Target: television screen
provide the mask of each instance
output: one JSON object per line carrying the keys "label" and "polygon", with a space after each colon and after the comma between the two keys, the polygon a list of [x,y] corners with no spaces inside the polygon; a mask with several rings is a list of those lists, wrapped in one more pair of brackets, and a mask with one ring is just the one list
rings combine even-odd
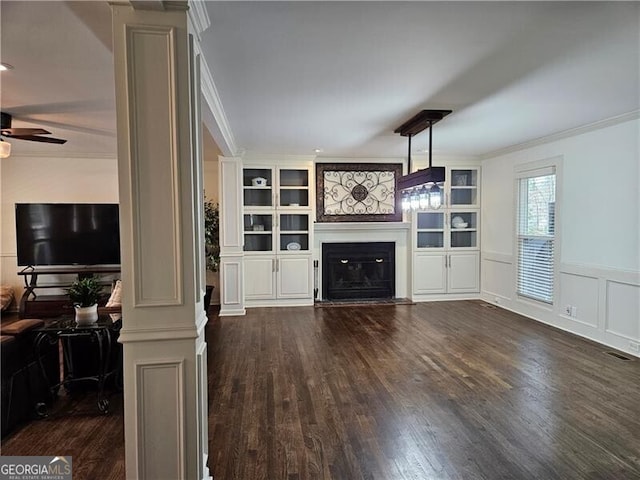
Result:
{"label": "television screen", "polygon": [[17,261],[19,266],[76,265],[115,265],[120,263],[119,227],[118,204],[74,204],[52,203],[50,204],[16,204]]}

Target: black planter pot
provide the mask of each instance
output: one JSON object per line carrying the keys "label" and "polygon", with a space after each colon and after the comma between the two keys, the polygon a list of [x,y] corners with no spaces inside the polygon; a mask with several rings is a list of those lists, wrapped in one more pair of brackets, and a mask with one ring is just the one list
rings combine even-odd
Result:
{"label": "black planter pot", "polygon": [[213,285],[206,285],[206,289],[204,299],[204,308],[206,313],[209,313],[208,312],[210,305],[212,294],[214,287]]}

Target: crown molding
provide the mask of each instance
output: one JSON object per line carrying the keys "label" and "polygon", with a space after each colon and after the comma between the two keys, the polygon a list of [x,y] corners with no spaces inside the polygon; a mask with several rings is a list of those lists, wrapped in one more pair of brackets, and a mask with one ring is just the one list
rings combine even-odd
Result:
{"label": "crown molding", "polygon": [[267,162],[293,163],[298,162],[313,162],[317,156],[313,155],[280,154],[252,152],[244,152],[241,156],[243,161],[252,162],[252,163]]}
{"label": "crown molding", "polygon": [[635,110],[630,112],[574,128],[566,130],[525,142],[489,152],[478,156],[479,160],[487,160],[515,152],[546,144],[567,138],[602,129],[608,127],[634,120],[640,119],[640,110]]}
{"label": "crown molding", "polygon": [[201,78],[201,89],[204,100],[208,106],[211,117],[203,111],[203,119],[209,131],[212,135],[222,153],[226,156],[236,156],[239,151],[226,115],[212,75],[205,58],[202,52],[200,56],[201,62],[200,76]]}
{"label": "crown molding", "polygon": [[206,9],[204,0],[189,0],[188,3],[189,8],[187,14],[194,28],[199,41],[203,32],[208,29],[211,24],[210,18]]}
{"label": "crown molding", "polygon": [[72,152],[62,155],[58,154],[54,155],[42,153],[24,153],[14,154],[12,153],[8,159],[2,159],[0,162],[16,158],[34,158],[57,159],[63,160],[72,158],[75,159],[102,160],[117,160],[117,154],[103,153],[79,152]]}
{"label": "crown molding", "polygon": [[129,4],[135,10],[160,11],[184,11],[188,9],[188,2],[184,0],[130,0],[127,2],[113,1],[108,3],[116,5],[125,5]]}

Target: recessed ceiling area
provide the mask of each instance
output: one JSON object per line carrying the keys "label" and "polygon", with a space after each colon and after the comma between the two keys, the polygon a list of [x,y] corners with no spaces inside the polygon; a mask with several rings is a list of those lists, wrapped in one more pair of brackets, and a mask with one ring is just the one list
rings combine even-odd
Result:
{"label": "recessed ceiling area", "polygon": [[[433,152],[437,155],[484,155],[524,142],[638,110],[640,105],[640,2],[225,2],[209,1],[205,4],[212,24],[202,37],[204,54],[237,146],[237,152],[315,155],[369,157],[406,156],[406,141],[392,130],[422,109],[450,109],[454,112],[435,127]],[[13,115],[13,127],[41,127],[68,141],[64,146],[13,141],[13,154],[51,155],[54,147],[57,155],[116,155],[115,101],[111,39],[111,12],[107,2],[31,2],[1,1],[1,61],[15,68],[0,73],[1,109]],[[413,139],[414,152],[428,148],[426,132]]]}

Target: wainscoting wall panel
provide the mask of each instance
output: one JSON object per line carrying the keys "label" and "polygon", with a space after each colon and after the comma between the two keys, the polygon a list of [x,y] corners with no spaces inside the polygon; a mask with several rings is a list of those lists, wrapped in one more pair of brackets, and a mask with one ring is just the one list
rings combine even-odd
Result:
{"label": "wainscoting wall panel", "polygon": [[235,315],[244,315],[245,313],[243,297],[244,299],[244,294],[242,278],[243,262],[243,256],[234,255],[229,257],[221,256],[221,262],[220,271],[222,288],[221,297],[221,305],[220,316]]}
{"label": "wainscoting wall panel", "polygon": [[513,293],[513,282],[509,280],[512,278],[512,256],[490,252],[483,252],[481,263],[481,285],[483,296],[492,298],[492,303],[502,303],[501,300],[511,300]]}
{"label": "wainscoting wall panel", "polygon": [[[515,261],[509,261],[510,255],[485,253],[482,257],[481,269],[482,273],[481,298],[488,302],[500,305],[507,309],[640,357],[640,273],[631,271],[562,263],[560,266],[559,281],[556,287],[556,303],[548,307],[516,296],[515,275]],[[574,307],[573,311],[567,311],[567,307]]]}
{"label": "wainscoting wall panel", "polygon": [[639,341],[640,337],[640,286],[612,280],[606,281],[606,321],[605,328],[608,333],[616,335],[624,339]]}
{"label": "wainscoting wall panel", "polygon": [[[589,276],[566,272],[561,272],[560,277],[559,294],[558,306],[560,310],[559,314],[567,320],[580,322],[594,328],[598,328],[599,293],[598,278],[593,276]],[[575,313],[571,313],[572,306]]]}

